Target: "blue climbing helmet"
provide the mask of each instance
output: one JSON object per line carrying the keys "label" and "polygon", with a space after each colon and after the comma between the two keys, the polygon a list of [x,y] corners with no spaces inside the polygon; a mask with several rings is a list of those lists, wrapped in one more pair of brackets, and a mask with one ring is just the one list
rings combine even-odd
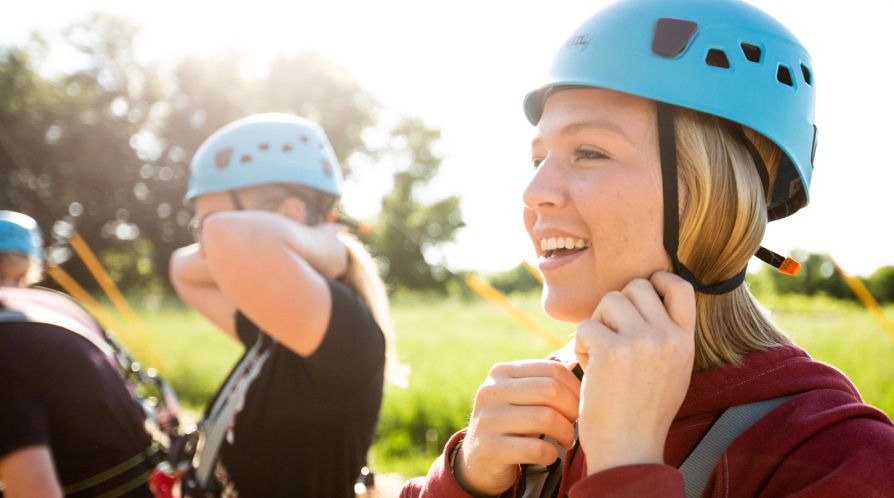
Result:
{"label": "blue climbing helmet", "polygon": [[582,86],[606,88],[718,116],[748,127],[768,138],[784,152],[769,205],[770,220],[788,216],[807,204],[816,143],[816,128],[814,122],[815,86],[810,56],[805,48],[783,25],[756,7],[739,0],[624,0],[608,6],[583,23],[566,41],[553,59],[546,84],[525,96],[524,111],[529,121],[536,125],[541,116],[544,100],[552,89],[563,86]]}
{"label": "blue climbing helmet", "polygon": [[192,159],[186,200],[191,201],[199,195],[265,184],[286,183],[303,185],[336,196],[341,196],[342,171],[331,145],[322,128],[310,120],[286,113],[268,113],[250,116],[233,122],[218,130],[202,143]]}
{"label": "blue climbing helmet", "polygon": [[0,253],[16,253],[42,260],[43,246],[43,240],[37,222],[29,216],[18,212],[0,210]]}
{"label": "blue climbing helmet", "polygon": [[[772,193],[768,192],[768,221],[788,216],[807,205],[817,137],[814,121],[815,87],[810,56],[804,47],[783,25],[762,11],[740,0],[624,0],[611,4],[587,20],[567,40],[553,59],[547,82],[525,96],[524,111],[529,121],[536,125],[541,118],[544,102],[551,91],[563,87],[597,87],[627,93],[656,101],[664,201],[664,246],[672,261],[674,272],[690,282],[697,291],[707,294],[723,294],[738,288],[745,279],[746,269],[727,281],[710,284],[703,283],[678,259],[679,228],[677,193],[677,170],[672,111],[673,106],[697,110],[751,128],[777,145],[783,152]],[[800,264],[761,247],[755,255],[787,274],[796,274]],[[741,133],[766,188],[769,184],[766,166],[752,143]]]}

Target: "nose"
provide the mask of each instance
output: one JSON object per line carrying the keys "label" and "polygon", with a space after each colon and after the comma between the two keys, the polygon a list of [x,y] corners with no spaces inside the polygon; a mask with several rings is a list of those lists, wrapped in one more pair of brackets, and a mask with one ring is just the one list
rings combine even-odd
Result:
{"label": "nose", "polygon": [[567,201],[567,194],[563,187],[560,158],[553,154],[548,154],[537,167],[523,193],[523,202],[528,209],[538,210],[563,207]]}

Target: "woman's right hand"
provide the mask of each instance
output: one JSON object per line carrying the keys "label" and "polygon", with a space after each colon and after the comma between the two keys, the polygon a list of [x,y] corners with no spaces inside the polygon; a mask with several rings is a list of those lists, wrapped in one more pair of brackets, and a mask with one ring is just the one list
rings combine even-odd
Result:
{"label": "woman's right hand", "polygon": [[574,424],[578,416],[580,382],[568,368],[559,362],[546,360],[532,360],[497,364],[492,368],[487,379],[478,389],[467,433],[455,461],[454,474],[459,484],[469,493],[476,496],[489,496],[498,495],[510,488],[516,481],[518,464],[552,464],[557,458],[557,450],[550,442],[540,439],[541,435],[549,436],[566,449],[572,448],[574,440]]}

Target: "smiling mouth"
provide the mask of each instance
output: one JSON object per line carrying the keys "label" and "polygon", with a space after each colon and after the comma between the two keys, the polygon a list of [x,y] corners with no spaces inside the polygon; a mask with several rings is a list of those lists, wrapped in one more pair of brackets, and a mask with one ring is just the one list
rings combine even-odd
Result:
{"label": "smiling mouth", "polygon": [[553,238],[541,239],[540,242],[541,249],[543,252],[543,258],[549,258],[558,257],[579,252],[591,247],[592,242],[587,240],[570,237],[551,237]]}

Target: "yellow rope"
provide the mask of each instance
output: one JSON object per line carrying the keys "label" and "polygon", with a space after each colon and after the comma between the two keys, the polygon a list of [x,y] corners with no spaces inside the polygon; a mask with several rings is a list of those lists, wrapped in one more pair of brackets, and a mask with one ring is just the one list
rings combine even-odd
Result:
{"label": "yellow rope", "polygon": [[[48,263],[46,269],[47,274],[52,278],[71,296],[77,301],[107,329],[114,331],[127,349],[139,355],[142,351],[138,339],[117,320],[114,316],[110,314],[82,287],[64,270],[54,263]],[[122,332],[127,330],[128,337],[122,336]]]}
{"label": "yellow rope", "polygon": [[848,274],[837,264],[831,256],[827,252],[827,257],[832,263],[862,303],[868,310],[876,320],[888,334],[893,341],[894,339],[894,326],[886,317],[881,307],[859,278]]}
{"label": "yellow rope", "polygon": [[140,343],[148,353],[150,359],[158,370],[164,370],[161,360],[152,347],[148,335],[130,306],[114,282],[81,236],[76,232],[72,232],[69,242],[104,291],[130,328],[136,335]]}
{"label": "yellow rope", "polygon": [[516,306],[497,290],[473,273],[468,273],[465,278],[465,283],[483,298],[504,312],[520,324],[543,340],[550,346],[558,350],[565,345],[547,329],[538,323]]}

